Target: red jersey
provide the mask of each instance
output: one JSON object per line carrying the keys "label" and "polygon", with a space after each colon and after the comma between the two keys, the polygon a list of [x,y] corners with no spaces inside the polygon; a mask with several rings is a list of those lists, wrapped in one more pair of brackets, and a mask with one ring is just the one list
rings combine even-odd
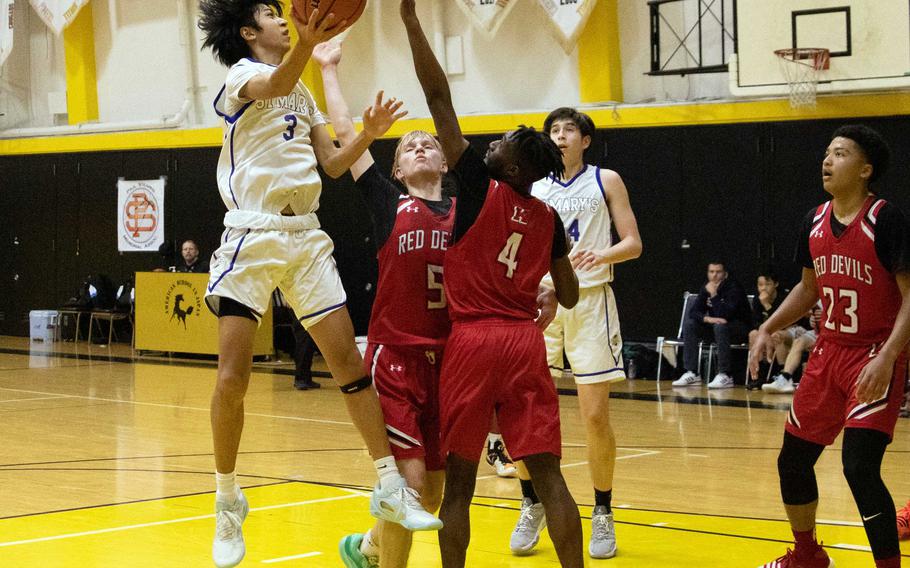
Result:
{"label": "red jersey", "polygon": [[445,215],[436,214],[418,198],[402,198],[399,203],[392,231],[377,254],[379,267],[377,293],[372,309],[368,337],[372,344],[438,346],[445,344],[451,325],[447,311],[446,295],[443,285],[443,261],[451,239],[455,216],[455,202]]}
{"label": "red jersey", "polygon": [[835,343],[851,346],[867,346],[885,341],[892,331],[902,299],[895,277],[882,264],[875,247],[877,214],[885,204],[884,200],[870,196],[860,211],[839,237],[835,237],[831,225],[833,209],[830,201],[817,208],[809,238],[809,248],[817,280],[818,293],[822,302],[823,312],[819,336]]}
{"label": "red jersey", "polygon": [[445,261],[445,289],[452,321],[463,321],[489,318],[498,319],[534,319],[537,315],[537,300],[538,288],[542,278],[549,271],[554,235],[554,212],[548,205],[536,198],[519,194],[506,184],[491,180],[484,204],[475,222],[448,252]]}

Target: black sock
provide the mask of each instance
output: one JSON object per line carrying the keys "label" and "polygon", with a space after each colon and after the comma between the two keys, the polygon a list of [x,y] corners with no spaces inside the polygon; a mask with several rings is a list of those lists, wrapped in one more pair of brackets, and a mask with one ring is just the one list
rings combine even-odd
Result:
{"label": "black sock", "polygon": [[534,489],[533,485],[532,480],[526,480],[520,479],[521,488],[523,497],[527,498],[531,500],[532,504],[536,504],[540,502],[538,497]]}
{"label": "black sock", "polygon": [[595,506],[604,506],[609,514],[612,512],[611,504],[612,496],[612,489],[607,491],[600,491],[595,488]]}
{"label": "black sock", "polygon": [[785,379],[788,380],[792,380],[792,374],[785,371],[783,371],[779,374]]}

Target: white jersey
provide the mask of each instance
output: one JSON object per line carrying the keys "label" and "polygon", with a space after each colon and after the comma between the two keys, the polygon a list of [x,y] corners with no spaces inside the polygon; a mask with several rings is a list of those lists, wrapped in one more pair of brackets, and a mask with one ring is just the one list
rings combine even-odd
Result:
{"label": "white jersey", "polygon": [[314,98],[300,80],[289,95],[265,100],[250,100],[239,97],[240,89],[255,75],[274,72],[275,66],[245,58],[230,67],[224,86],[215,101],[215,111],[225,119],[227,127],[217,170],[217,177],[220,194],[229,211],[236,210],[277,215],[289,204],[296,215],[312,214],[318,207],[321,190],[321,180],[316,169],[317,160],[311,142],[311,128],[319,124],[325,124],[326,120],[317,108]]}
{"label": "white jersey", "polygon": [[[573,250],[607,249],[612,244],[611,219],[600,175],[600,168],[586,164],[578,174],[566,183],[551,177],[544,178],[534,183],[531,191],[532,195],[544,201],[558,212],[567,231]],[[590,270],[576,272],[580,288],[591,288],[611,282],[613,278],[613,269],[612,264],[597,266]]]}

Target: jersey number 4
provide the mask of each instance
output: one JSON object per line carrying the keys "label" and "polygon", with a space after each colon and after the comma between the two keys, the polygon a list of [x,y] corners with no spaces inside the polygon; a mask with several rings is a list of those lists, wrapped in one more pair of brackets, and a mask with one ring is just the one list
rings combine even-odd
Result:
{"label": "jersey number 4", "polygon": [[[846,334],[855,334],[859,331],[857,314],[858,304],[858,295],[856,291],[851,289],[838,289],[836,294],[833,288],[825,286],[822,291],[827,300],[827,311],[824,325],[826,329]],[[835,309],[839,310],[835,314]]]}
{"label": "jersey number 4", "polygon": [[519,248],[523,238],[523,234],[515,232],[514,231],[507,240],[506,244],[499,254],[497,261],[507,266],[506,277],[510,279],[513,278],[514,273],[518,265],[517,257]]}

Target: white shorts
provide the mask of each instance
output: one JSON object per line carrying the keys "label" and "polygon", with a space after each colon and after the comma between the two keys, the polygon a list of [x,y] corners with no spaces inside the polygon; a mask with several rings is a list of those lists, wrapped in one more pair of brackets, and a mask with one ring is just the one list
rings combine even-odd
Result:
{"label": "white shorts", "polygon": [[572,310],[559,306],[554,320],[544,332],[547,350],[548,362],[552,371],[563,371],[563,351],[568,360],[577,384],[589,384],[620,381],[626,378],[622,356],[622,341],[614,294],[608,283],[597,287],[580,289],[578,303]]}
{"label": "white shorts", "polygon": [[251,309],[260,318],[268,309],[274,288],[279,288],[304,327],[309,328],[333,311],[346,305],[346,296],[332,255],[334,247],[328,235],[320,229],[292,231],[238,229],[229,228],[225,232],[223,243],[213,255],[210,264],[210,277],[205,300],[212,312],[219,315],[220,298],[229,298]]}
{"label": "white shorts", "polygon": [[806,328],[798,325],[793,325],[781,331],[785,334],[789,336],[791,340],[795,340],[809,332]]}

